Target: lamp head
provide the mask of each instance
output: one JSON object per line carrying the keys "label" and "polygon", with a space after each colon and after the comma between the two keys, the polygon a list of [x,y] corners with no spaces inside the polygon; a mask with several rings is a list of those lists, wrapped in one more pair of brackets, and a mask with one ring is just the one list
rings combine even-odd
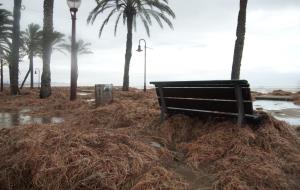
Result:
{"label": "lamp head", "polygon": [[76,10],[77,11],[81,4],[81,0],[67,0],[67,3],[71,11],[74,10]]}
{"label": "lamp head", "polygon": [[138,49],[135,51],[140,52],[144,51],[141,49],[141,45],[138,45]]}

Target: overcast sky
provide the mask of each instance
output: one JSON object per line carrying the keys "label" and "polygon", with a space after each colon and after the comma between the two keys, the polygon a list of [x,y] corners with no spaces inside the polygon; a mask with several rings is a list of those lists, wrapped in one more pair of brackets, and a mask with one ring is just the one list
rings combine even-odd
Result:
{"label": "overcast sky", "polygon": [[[151,28],[151,37],[148,38],[140,22],[137,26],[137,30],[133,35],[133,55],[130,70],[130,85],[135,86],[143,86],[143,53],[135,52],[140,38],[145,38],[148,46],[152,48],[147,51],[148,73],[148,81],[167,80],[201,80],[230,79],[237,21],[240,0],[169,0],[169,4],[176,14],[173,31],[166,26],[163,31],[155,22]],[[300,0],[249,0],[248,5],[246,38],[240,78],[247,79],[253,87],[267,86],[290,87],[300,87]],[[87,25],[86,20],[89,13],[96,4],[94,0],[83,0],[78,12],[77,29],[78,38],[93,43],[91,47],[93,54],[79,57],[79,76],[78,83],[82,85],[100,83],[112,83],[116,85],[122,84],[126,38],[126,29],[121,23],[116,38],[113,34],[114,18],[105,28],[102,37],[98,38],[99,27],[105,15],[100,15],[94,25]],[[52,81],[58,83],[69,83],[70,75],[70,56],[54,51],[51,64]],[[26,10],[22,10],[21,28],[25,29],[27,25],[33,22],[42,25],[43,15],[43,0],[22,0]],[[65,0],[55,0],[54,15],[54,22],[55,30],[70,35],[71,29],[71,21],[69,11]],[[28,60],[24,59],[20,67],[21,79],[28,69]],[[13,7],[13,0],[0,0],[4,7],[12,11]],[[35,67],[42,69],[41,59],[35,58]]]}

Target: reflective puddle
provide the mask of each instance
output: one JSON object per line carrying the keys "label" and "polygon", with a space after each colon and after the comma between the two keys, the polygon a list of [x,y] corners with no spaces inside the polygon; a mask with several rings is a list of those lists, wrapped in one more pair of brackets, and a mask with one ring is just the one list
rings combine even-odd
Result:
{"label": "reflective puddle", "polygon": [[82,96],[87,96],[92,95],[92,93],[82,92],[78,92],[77,95]]}
{"label": "reflective puddle", "polygon": [[257,109],[262,109],[268,112],[273,115],[273,116],[279,120],[285,121],[292,125],[300,125],[300,107],[299,105],[295,105],[293,102],[283,101],[276,101],[262,100],[258,100],[254,102],[254,108]]}
{"label": "reflective puddle", "polygon": [[13,111],[9,110],[0,111],[0,128],[7,128],[15,126],[33,124],[56,124],[64,122],[64,119],[60,117],[50,117],[44,116],[46,117],[36,116],[31,116],[27,113],[31,111],[31,110],[26,108],[19,111]]}

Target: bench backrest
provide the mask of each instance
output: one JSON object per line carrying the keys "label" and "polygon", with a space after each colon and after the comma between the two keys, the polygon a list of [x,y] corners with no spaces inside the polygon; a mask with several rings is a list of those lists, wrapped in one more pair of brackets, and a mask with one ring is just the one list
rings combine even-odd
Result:
{"label": "bench backrest", "polygon": [[[248,81],[244,80],[229,80],[223,81],[220,80],[216,81],[202,81],[158,82],[150,82],[156,86],[156,90],[160,106],[164,106],[165,111],[166,113],[179,112],[189,113],[198,112],[216,114],[234,115],[238,115],[239,111],[239,107],[243,106],[243,115],[253,115],[253,107],[252,103],[250,90]],[[242,105],[238,105],[240,101]]]}

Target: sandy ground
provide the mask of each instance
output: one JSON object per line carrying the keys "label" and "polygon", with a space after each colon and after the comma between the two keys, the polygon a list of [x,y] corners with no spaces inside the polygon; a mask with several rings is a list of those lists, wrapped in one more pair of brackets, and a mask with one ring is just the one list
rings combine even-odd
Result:
{"label": "sandy ground", "polygon": [[96,108],[93,102],[89,101],[94,95],[79,96],[78,100],[74,102],[68,101],[68,88],[54,88],[51,98],[44,100],[38,99],[38,91],[23,90],[22,96],[10,97],[7,92],[0,94],[0,110],[18,110],[24,108],[29,108],[33,111],[27,114],[38,116],[59,116],[64,118],[64,122],[60,124],[35,124],[0,130],[0,189],[119,189],[123,190],[168,189],[287,189],[300,189],[300,148],[298,135],[299,129],[295,130],[285,123],[263,114],[264,120],[259,126],[246,125],[242,128],[238,128],[233,121],[222,118],[203,120],[180,115],[170,118],[161,124],[159,120],[159,108],[154,90],[145,93],[132,88],[130,92],[114,91],[114,102],[109,105]]}

